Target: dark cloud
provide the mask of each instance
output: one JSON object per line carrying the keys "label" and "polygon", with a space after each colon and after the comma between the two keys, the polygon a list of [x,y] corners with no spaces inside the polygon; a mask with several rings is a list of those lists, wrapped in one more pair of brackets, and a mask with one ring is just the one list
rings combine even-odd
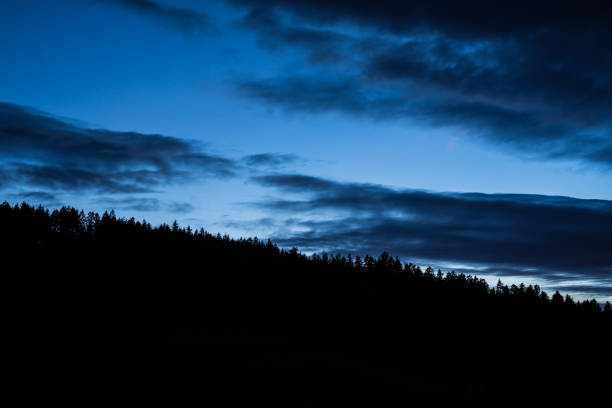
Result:
{"label": "dark cloud", "polygon": [[90,129],[72,124],[26,107],[0,102],[0,157],[4,163],[0,166],[6,184],[47,188],[56,191],[68,191],[90,190],[108,193],[131,193],[151,191],[158,186],[208,178],[234,178],[240,166],[231,159],[204,153],[196,144],[181,139],[159,135],[150,135],[133,132],[118,132],[101,129]]}
{"label": "dark cloud", "polygon": [[609,286],[591,285],[568,285],[555,287],[556,290],[567,292],[575,292],[584,293],[588,295],[597,294],[607,296],[612,296],[612,281],[610,281]]}
{"label": "dark cloud", "polygon": [[610,32],[612,25],[612,6],[607,2],[596,0],[585,1],[577,5],[572,3],[549,0],[534,2],[526,0],[514,1],[507,0],[492,2],[481,0],[472,1],[468,3],[449,0],[383,0],[374,2],[365,0],[230,0],[231,3],[258,8],[270,8],[276,10],[290,12],[310,22],[318,24],[350,23],[396,34],[406,34],[426,29],[435,29],[445,33],[473,38],[484,38],[514,35],[541,29],[556,30],[583,31],[585,27]]}
{"label": "dark cloud", "polygon": [[191,9],[170,6],[157,1],[149,0],[94,0],[100,3],[109,3],[123,6],[130,10],[146,17],[152,18],[164,24],[167,28],[176,30],[186,35],[207,34],[216,32],[216,28],[205,14]]}
{"label": "dark cloud", "polygon": [[313,64],[340,62],[345,56],[344,50],[351,37],[331,30],[316,29],[286,25],[278,15],[272,11],[260,9],[252,9],[237,26],[256,31],[258,46],[271,51],[280,51],[288,46],[298,48],[309,53],[309,61]]}
{"label": "dark cloud", "polygon": [[56,195],[45,191],[25,191],[23,192],[10,194],[10,197],[18,200],[32,203],[37,204],[43,204],[47,206],[55,206],[59,205],[61,201],[59,199]]}
{"label": "dark cloud", "polygon": [[152,186],[160,183],[160,178],[156,177],[157,172],[151,172],[148,178],[139,173],[133,178],[130,173],[110,173],[73,168],[66,168],[58,166],[35,165],[19,163],[15,163],[6,167],[12,171],[12,178],[16,184],[42,187],[60,191],[91,190],[113,193],[148,192]]}
{"label": "dark cloud", "polygon": [[535,109],[538,101],[554,102],[554,107],[568,111],[575,111],[572,116],[578,119],[586,119],[593,110],[599,115],[611,105],[612,89],[605,74],[612,64],[611,47],[591,31],[579,34],[540,32],[534,32],[525,38],[490,41],[474,44],[452,38],[440,37],[420,37],[382,46],[368,59],[364,61],[365,71],[370,78],[395,82],[409,81],[423,83],[443,91],[451,92],[465,96],[477,97],[496,102],[523,104]]}
{"label": "dark cloud", "polygon": [[379,120],[409,119],[433,126],[453,126],[529,157],[576,160],[610,167],[612,163],[612,83],[609,79],[612,61],[612,6],[598,2],[583,4],[577,7],[551,2],[525,3],[525,8],[514,2],[472,2],[468,4],[446,1],[412,1],[354,2],[333,0],[328,2],[310,1],[235,1],[248,9],[241,25],[254,31],[261,46],[274,50],[288,48],[305,53],[308,60],[325,66],[309,76],[292,76],[261,80],[247,79],[237,85],[242,94],[295,111],[314,113],[338,112]]}
{"label": "dark cloud", "polygon": [[612,134],[601,134],[592,129],[585,129],[563,118],[545,121],[534,111],[512,109],[491,104],[451,99],[447,100],[414,98],[400,94],[394,88],[380,87],[374,92],[360,85],[358,80],[347,80],[307,77],[286,77],[269,80],[245,80],[238,85],[242,94],[282,107],[290,112],[326,113],[337,112],[359,117],[367,117],[377,120],[392,120],[411,119],[430,126],[468,129],[472,135],[511,150],[521,152],[525,157],[538,158],[580,160],[601,165],[608,168],[612,166]]}
{"label": "dark cloud", "polygon": [[294,154],[263,153],[259,154],[254,154],[243,157],[242,160],[246,165],[252,168],[277,168],[292,164],[296,164],[304,162],[304,159]]}
{"label": "dark cloud", "polygon": [[562,276],[603,281],[612,275],[612,202],[603,200],[585,200],[565,197],[519,194],[440,193],[412,190],[399,190],[372,184],[343,183],[301,175],[271,175],[253,178],[256,183],[287,193],[301,193],[303,200],[269,200],[256,205],[272,210],[277,214],[284,212],[293,217],[293,225],[300,232],[284,233],[273,238],[284,247],[296,246],[303,250],[378,254],[384,251],[406,258],[452,263],[485,268],[492,273],[514,271],[513,275],[522,274],[557,280]]}

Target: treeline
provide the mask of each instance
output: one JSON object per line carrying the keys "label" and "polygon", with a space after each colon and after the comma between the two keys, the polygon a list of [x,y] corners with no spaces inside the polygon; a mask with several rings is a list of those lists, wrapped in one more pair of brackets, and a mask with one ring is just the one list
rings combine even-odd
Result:
{"label": "treeline", "polygon": [[[609,355],[609,339],[612,317],[610,302],[601,309],[596,300],[577,301],[556,291],[551,296],[535,285],[489,285],[484,279],[460,273],[437,271],[401,261],[384,252],[378,258],[322,254],[306,255],[255,238],[237,239],[180,226],[175,222],[154,227],[145,221],[117,217],[113,212],[86,213],[67,206],[53,211],[24,204],[12,206],[5,202],[0,205],[0,232],[4,263],[2,269],[9,295],[12,324],[30,342],[63,339],[77,339],[84,344],[136,343],[140,345],[197,344],[201,346],[186,359],[200,362],[195,372],[182,364],[177,370],[211,393],[241,387],[257,394],[280,389],[305,400],[283,400],[283,405],[366,405],[390,406],[409,397],[446,401],[461,399],[485,401],[504,392],[507,400],[517,396],[514,386],[534,395],[549,397],[557,392],[595,395],[608,380],[589,371],[592,364]],[[324,394],[334,395],[323,404],[312,402]],[[248,352],[238,352],[236,347],[247,348]]]}
{"label": "treeline", "polygon": [[315,254],[308,256],[300,254],[296,248],[289,250],[280,249],[269,241],[265,242],[256,238],[233,240],[229,236],[213,235],[203,229],[193,230],[189,226],[181,228],[175,220],[172,225],[164,224],[154,227],[144,220],[139,222],[133,218],[118,218],[113,211],[100,214],[93,212],[86,213],[70,207],[64,207],[50,211],[41,206],[35,207],[24,203],[12,206],[5,202],[0,205],[0,223],[3,239],[13,245],[18,244],[20,248],[47,249],[68,243],[79,244],[109,239],[122,241],[129,237],[130,246],[142,246],[146,241],[167,240],[198,246],[202,250],[217,252],[229,250],[260,253],[262,258],[277,257],[308,265],[315,270],[325,270],[325,274],[362,276],[377,280],[392,279],[409,284],[416,284],[445,291],[464,291],[471,296],[496,298],[505,300],[509,299],[528,304],[532,307],[542,306],[586,313],[612,313],[612,305],[608,301],[601,309],[596,299],[576,301],[569,295],[563,296],[558,290],[551,296],[537,285],[504,285],[500,279],[493,288],[483,279],[462,273],[435,271],[429,266],[425,270],[412,263],[404,263],[384,252],[377,259],[369,255],[355,257],[338,254],[334,256],[327,253]]}

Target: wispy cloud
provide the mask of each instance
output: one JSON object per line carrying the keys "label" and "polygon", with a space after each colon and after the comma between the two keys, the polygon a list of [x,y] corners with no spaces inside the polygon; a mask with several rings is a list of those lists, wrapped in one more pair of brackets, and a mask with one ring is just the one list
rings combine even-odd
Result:
{"label": "wispy cloud", "polygon": [[139,197],[126,197],[122,198],[108,198],[101,201],[112,209],[117,209],[132,210],[140,212],[151,212],[160,211],[162,207],[159,200],[155,198]]}
{"label": "wispy cloud", "polygon": [[251,168],[259,168],[268,170],[272,169],[276,169],[290,165],[304,164],[307,160],[295,154],[265,153],[261,153],[259,154],[254,154],[243,157],[241,161]]}
{"label": "wispy cloud", "polygon": [[5,186],[14,185],[46,188],[56,191],[74,191],[85,190],[109,193],[129,193],[153,191],[158,186],[209,178],[223,179],[235,177],[241,166],[232,159],[206,153],[195,143],[181,139],[162,135],[150,135],[133,132],[118,132],[101,129],[90,129],[72,124],[26,107],[0,102],[0,156],[3,162],[0,168],[4,175]]}
{"label": "wispy cloud", "polygon": [[125,197],[112,197],[103,199],[100,201],[110,208],[114,209],[131,210],[141,212],[158,212],[162,211],[172,213],[184,214],[192,211],[196,208],[193,204],[186,202],[178,202],[174,201],[166,202],[162,201],[157,198],[146,197],[123,196]]}
{"label": "wispy cloud", "polygon": [[31,203],[35,205],[38,204],[46,206],[55,206],[60,205],[61,201],[55,194],[45,191],[24,191],[16,193],[12,193],[8,196],[16,201],[23,201]]}
{"label": "wispy cloud", "polygon": [[325,3],[316,1],[246,1],[232,2],[248,10],[240,26],[254,31],[261,47],[277,52],[287,49],[302,52],[309,63],[319,65],[308,74],[301,73],[267,78],[248,78],[236,84],[241,94],[289,110],[317,114],[335,112],[377,120],[407,120],[430,126],[449,126],[464,133],[483,139],[491,145],[531,158],[573,160],[610,169],[612,165],[612,121],[608,113],[612,110],[612,83],[608,79],[612,66],[612,7],[596,2],[590,8],[544,3],[523,8],[509,3],[475,2],[471,8],[451,1],[371,2],[333,0]]}
{"label": "wispy cloud", "polygon": [[295,174],[278,174],[253,178],[255,182],[283,193],[298,194],[300,199],[270,199],[253,204],[292,219],[293,231],[284,231],[273,238],[280,244],[287,247],[295,246],[304,250],[377,254],[384,251],[406,258],[422,259],[433,263],[448,262],[484,268],[493,274],[496,270],[551,279],[561,275],[593,280],[602,285],[609,285],[612,272],[612,202],[603,200],[586,200],[566,197],[520,194],[443,193],[403,189],[396,189],[374,184],[342,183],[327,179]]}

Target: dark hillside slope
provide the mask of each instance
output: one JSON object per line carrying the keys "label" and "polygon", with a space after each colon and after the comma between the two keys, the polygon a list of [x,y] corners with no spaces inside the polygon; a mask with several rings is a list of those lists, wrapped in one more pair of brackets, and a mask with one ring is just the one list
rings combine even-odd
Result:
{"label": "dark hillside slope", "polygon": [[[5,290],[8,301],[7,328],[15,342],[33,349],[45,349],[37,357],[61,353],[64,365],[112,349],[116,366],[111,377],[126,379],[132,389],[141,381],[158,386],[138,390],[156,398],[166,397],[176,402],[183,397],[197,398],[195,402],[229,406],[261,403],[288,406],[404,406],[421,399],[431,402],[450,402],[461,400],[497,405],[505,402],[569,400],[583,403],[610,390],[610,335],[612,311],[601,311],[596,301],[576,302],[558,293],[550,296],[536,287],[498,285],[492,288],[476,277],[436,271],[402,263],[384,253],[378,257],[305,256],[255,239],[237,240],[174,226],[153,227],[145,222],[115,218],[114,214],[85,214],[69,207],[51,212],[25,204],[14,206],[0,204],[0,230]],[[145,359],[126,375],[122,365],[128,366],[127,347]],[[101,375],[106,370],[93,364],[81,369]]]}

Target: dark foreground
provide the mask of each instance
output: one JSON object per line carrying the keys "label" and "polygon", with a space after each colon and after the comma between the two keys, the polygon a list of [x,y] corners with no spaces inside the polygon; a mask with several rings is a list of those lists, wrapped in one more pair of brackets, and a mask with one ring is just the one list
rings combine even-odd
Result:
{"label": "dark foreground", "polygon": [[499,285],[492,289],[481,279],[452,273],[444,274],[403,264],[383,253],[379,258],[308,257],[256,240],[238,240],[167,226],[153,228],[145,223],[65,209],[52,213],[27,206],[14,207],[0,205],[4,286],[7,302],[5,331],[10,339],[9,355],[16,358],[11,379],[24,402],[44,395],[48,401],[135,403],[149,402],[214,406],[363,406],[388,407],[461,402],[491,406],[510,404],[572,402],[584,405],[605,401],[611,388],[610,338],[612,312],[603,312],[595,302],[579,303],[557,294],[550,296],[533,287]]}

